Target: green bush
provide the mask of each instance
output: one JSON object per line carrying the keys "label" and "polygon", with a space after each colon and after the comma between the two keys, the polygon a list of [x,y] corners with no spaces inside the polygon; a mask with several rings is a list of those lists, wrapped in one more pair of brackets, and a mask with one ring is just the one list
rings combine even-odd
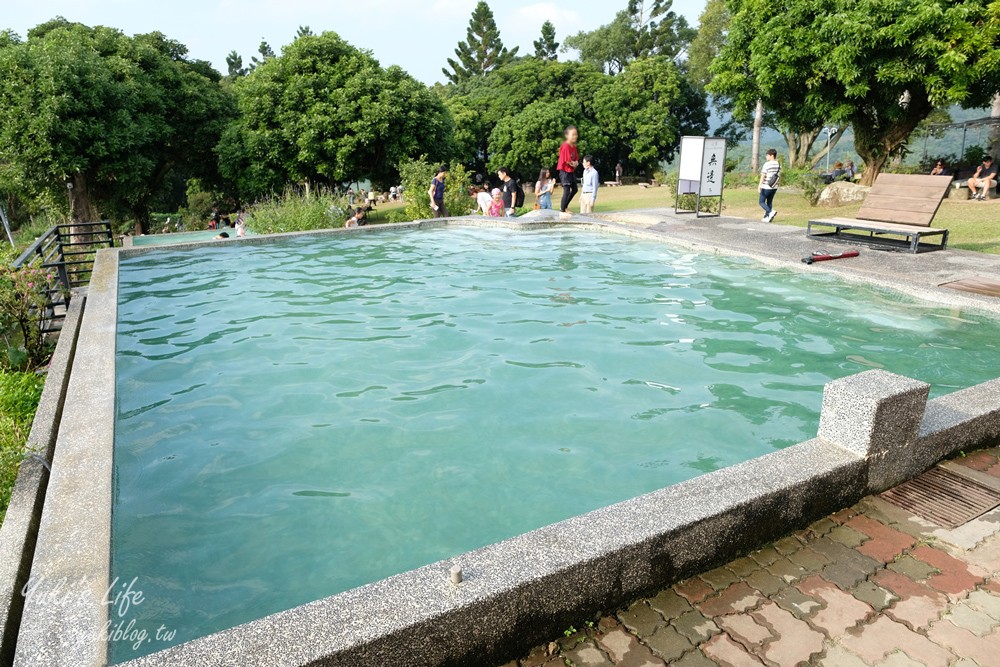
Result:
{"label": "green bush", "polygon": [[29,433],[32,420],[40,398],[44,381],[42,377],[34,373],[0,373],[0,524],[7,509],[19,465],[24,456],[24,447]]}
{"label": "green bush", "polygon": [[[404,190],[405,208],[392,211],[388,218],[393,222],[401,222],[428,219],[433,217],[428,192],[432,181],[440,165],[428,163],[425,158],[405,162],[399,166],[401,180]],[[445,204],[450,216],[463,216],[473,212],[476,203],[470,195],[470,184],[469,173],[462,165],[455,163],[449,167],[449,172],[446,181]]]}
{"label": "green bush", "polygon": [[42,318],[46,302],[46,290],[57,285],[55,275],[48,270],[32,267],[14,269],[6,261],[0,264],[0,335],[2,339],[0,350],[4,352],[5,365],[16,367],[24,366],[34,368],[45,362],[49,355],[49,344],[41,330]]}
{"label": "green bush", "polygon": [[346,197],[338,196],[327,190],[315,190],[309,194],[289,189],[282,195],[266,199],[255,204],[246,210],[246,227],[257,234],[267,234],[340,228],[350,218],[350,210]]}

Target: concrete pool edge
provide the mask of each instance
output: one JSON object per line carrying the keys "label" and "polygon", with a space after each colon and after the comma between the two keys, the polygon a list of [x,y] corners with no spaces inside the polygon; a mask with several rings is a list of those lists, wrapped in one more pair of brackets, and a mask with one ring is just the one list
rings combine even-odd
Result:
{"label": "concrete pool edge", "polygon": [[7,664],[13,660],[23,606],[22,588],[28,579],[49,475],[46,466],[52,459],[75,350],[85,295],[81,293],[74,296],[67,310],[56,348],[48,366],[44,388],[37,407],[25,449],[28,455],[20,464],[8,508],[0,529],[0,663]]}
{"label": "concrete pool edge", "polygon": [[[641,594],[714,565],[883,488],[922,471],[944,456],[1000,438],[1000,380],[927,402],[927,385],[879,371],[871,371],[829,384],[823,401],[826,420],[817,439],[434,564],[125,663],[134,667],[175,664],[316,665],[388,665],[485,664],[510,658],[598,610],[614,608]],[[52,497],[47,500],[32,577],[40,585],[38,597],[29,599],[19,639],[16,665],[102,665],[107,646],[100,638],[108,615],[103,599],[108,582],[114,406],[114,334],[117,323],[117,258],[181,247],[163,246],[146,249],[100,251],[81,331],[77,372],[71,380],[53,475]],[[466,221],[413,223],[364,230],[433,227],[455,224],[520,229],[560,226],[560,222],[486,224]],[[53,602],[49,597],[61,579],[86,583],[82,592]],[[455,562],[463,567],[468,581],[456,587],[447,582],[448,568]],[[628,230],[628,235],[662,241],[662,236]],[[583,223],[580,227],[606,229],[606,224]]]}

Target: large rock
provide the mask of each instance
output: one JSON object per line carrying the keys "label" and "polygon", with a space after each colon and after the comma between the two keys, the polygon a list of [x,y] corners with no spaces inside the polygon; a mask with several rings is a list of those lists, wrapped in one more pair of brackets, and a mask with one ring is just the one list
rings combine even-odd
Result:
{"label": "large rock", "polygon": [[838,207],[858,202],[863,201],[871,188],[853,183],[837,181],[827,186],[821,193],[818,202],[818,206],[831,207]]}

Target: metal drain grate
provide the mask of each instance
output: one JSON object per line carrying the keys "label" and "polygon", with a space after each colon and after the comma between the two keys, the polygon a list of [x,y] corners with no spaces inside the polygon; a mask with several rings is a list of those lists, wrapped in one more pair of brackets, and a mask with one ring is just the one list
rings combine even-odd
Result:
{"label": "metal drain grate", "polygon": [[1000,492],[939,467],[936,467],[915,478],[881,494],[882,499],[945,528],[953,529],[976,518],[1000,505]]}

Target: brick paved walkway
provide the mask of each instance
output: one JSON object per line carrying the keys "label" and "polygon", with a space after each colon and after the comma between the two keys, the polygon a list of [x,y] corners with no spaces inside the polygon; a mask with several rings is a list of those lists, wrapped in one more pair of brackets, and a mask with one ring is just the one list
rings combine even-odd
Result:
{"label": "brick paved walkway", "polygon": [[[566,635],[503,667],[651,667],[669,664],[683,667],[808,664],[841,667],[884,666],[888,667],[925,666],[988,667],[1000,664],[1000,509],[953,531],[946,531],[872,496],[859,503],[744,558],[679,583],[612,616],[568,630]],[[1000,448],[954,460],[959,464],[1000,480]]]}

